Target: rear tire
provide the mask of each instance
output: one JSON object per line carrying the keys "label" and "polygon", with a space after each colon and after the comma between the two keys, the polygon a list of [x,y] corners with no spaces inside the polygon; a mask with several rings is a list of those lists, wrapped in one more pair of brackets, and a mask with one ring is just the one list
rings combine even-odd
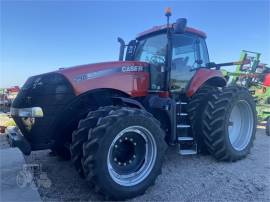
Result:
{"label": "rear tire", "polygon": [[86,118],[80,120],[77,129],[73,131],[72,136],[72,142],[70,147],[71,159],[74,166],[77,171],[82,178],[85,178],[85,175],[81,160],[82,160],[83,151],[82,147],[83,143],[87,140],[88,133],[91,128],[95,127],[99,119],[109,114],[111,112],[110,111],[118,109],[120,107],[114,106],[106,106],[104,107],[100,107],[98,110],[89,112]]}
{"label": "rear tire", "polygon": [[203,121],[202,119],[204,141],[209,151],[216,159],[226,161],[235,161],[244,158],[249,153],[254,141],[256,130],[256,123],[257,125],[255,102],[247,89],[240,87],[226,87],[219,91],[212,94],[208,102],[203,115]]}
{"label": "rear tire", "polygon": [[266,129],[266,135],[270,136],[270,117],[267,118]]}
{"label": "rear tire", "polygon": [[104,194],[109,198],[119,200],[130,198],[143,194],[148,187],[153,184],[156,178],[161,172],[162,161],[167,146],[164,140],[165,134],[161,128],[159,122],[150,114],[144,110],[129,108],[122,108],[118,110],[111,111],[108,115],[100,119],[95,127],[89,131],[88,139],[83,145],[83,163],[87,176],[87,180],[95,186],[95,190]]}
{"label": "rear tire", "polygon": [[189,103],[187,108],[189,116],[189,118],[192,130],[193,137],[197,140],[198,146],[198,150],[200,153],[207,154],[208,152],[206,146],[203,141],[202,128],[202,120],[203,112],[211,94],[218,91],[218,88],[213,86],[203,86],[193,95]]}

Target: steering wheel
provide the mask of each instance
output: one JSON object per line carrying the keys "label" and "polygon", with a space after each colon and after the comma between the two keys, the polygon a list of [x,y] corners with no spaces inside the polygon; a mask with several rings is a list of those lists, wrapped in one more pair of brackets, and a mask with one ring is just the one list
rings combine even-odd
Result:
{"label": "steering wheel", "polygon": [[152,64],[157,65],[157,66],[165,63],[165,58],[162,56],[158,55],[155,55],[151,56],[149,63],[150,62]]}

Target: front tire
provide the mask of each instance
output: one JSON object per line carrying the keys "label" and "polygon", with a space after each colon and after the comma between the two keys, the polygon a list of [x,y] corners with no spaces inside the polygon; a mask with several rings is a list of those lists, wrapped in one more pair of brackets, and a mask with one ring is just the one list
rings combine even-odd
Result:
{"label": "front tire", "polygon": [[118,106],[107,106],[103,107],[100,107],[98,110],[89,112],[86,118],[80,120],[77,129],[73,131],[72,136],[72,140],[70,148],[71,158],[72,162],[80,176],[85,179],[85,175],[82,163],[83,150],[82,147],[83,143],[87,140],[89,130],[94,127],[95,127],[99,119],[103,117],[109,115],[110,111],[115,110],[119,108]]}
{"label": "front tire", "polygon": [[202,120],[204,141],[209,151],[216,159],[226,161],[235,161],[244,158],[249,153],[254,141],[256,130],[256,123],[257,125],[255,102],[247,89],[240,87],[226,87],[221,90],[212,94],[205,109]]}
{"label": "front tire", "polygon": [[86,171],[87,178],[91,183],[95,185],[95,190],[99,191],[112,199],[122,200],[143,194],[148,187],[153,184],[156,178],[161,172],[162,161],[166,148],[166,144],[164,140],[165,135],[158,121],[152,115],[145,111],[139,109],[127,108],[120,108],[122,109],[112,111],[105,117],[100,119],[95,127],[89,131],[88,139],[83,145],[83,165]]}

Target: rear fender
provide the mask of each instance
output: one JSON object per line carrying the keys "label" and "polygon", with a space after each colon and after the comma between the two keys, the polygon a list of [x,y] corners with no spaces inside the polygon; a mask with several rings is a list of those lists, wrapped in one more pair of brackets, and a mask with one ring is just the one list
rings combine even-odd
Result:
{"label": "rear fender", "polygon": [[197,71],[193,77],[187,89],[187,96],[190,97],[194,94],[195,94],[198,89],[202,86],[206,84],[213,86],[221,87],[226,86],[226,84],[227,82],[222,73],[220,70],[216,70],[203,68],[198,70]]}

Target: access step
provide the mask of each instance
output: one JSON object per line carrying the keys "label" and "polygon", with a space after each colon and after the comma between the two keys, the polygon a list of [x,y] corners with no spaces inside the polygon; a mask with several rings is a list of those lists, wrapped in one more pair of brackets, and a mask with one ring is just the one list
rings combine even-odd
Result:
{"label": "access step", "polygon": [[181,155],[193,155],[197,154],[197,150],[193,149],[183,149],[181,150],[180,148],[179,153]]}
{"label": "access step", "polygon": [[177,113],[178,116],[187,116],[189,114],[185,113]]}
{"label": "access step", "polygon": [[178,105],[180,104],[181,105],[186,105],[188,103],[186,102],[179,102],[179,101],[175,103]]}
{"label": "access step", "polygon": [[177,125],[177,128],[190,128],[192,126],[185,124],[181,124]]}
{"label": "access step", "polygon": [[195,139],[192,137],[178,137],[178,141],[193,141]]}

